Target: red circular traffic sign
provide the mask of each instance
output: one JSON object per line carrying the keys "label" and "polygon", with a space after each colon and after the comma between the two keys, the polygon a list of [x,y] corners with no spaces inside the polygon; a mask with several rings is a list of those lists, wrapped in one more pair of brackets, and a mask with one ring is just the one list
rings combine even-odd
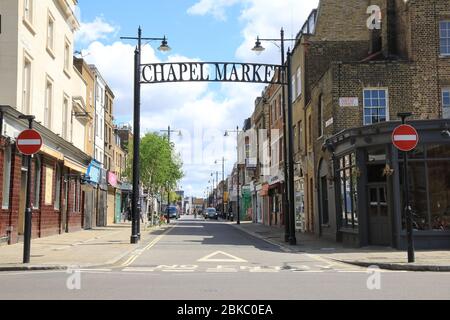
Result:
{"label": "red circular traffic sign", "polygon": [[399,125],[394,131],[392,135],[392,141],[395,147],[401,151],[407,152],[411,151],[416,148],[419,142],[419,137],[418,133],[415,128],[410,125]]}
{"label": "red circular traffic sign", "polygon": [[35,154],[39,152],[41,148],[43,143],[41,135],[35,130],[29,129],[21,132],[17,138],[17,147],[20,152],[25,155],[31,155]]}

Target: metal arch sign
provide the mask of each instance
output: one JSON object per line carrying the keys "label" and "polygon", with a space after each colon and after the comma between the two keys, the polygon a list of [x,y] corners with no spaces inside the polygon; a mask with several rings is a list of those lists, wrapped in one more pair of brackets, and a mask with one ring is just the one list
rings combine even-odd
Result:
{"label": "metal arch sign", "polygon": [[167,63],[145,64],[140,65],[140,83],[144,84],[182,82],[244,82],[249,83],[272,84],[287,85],[288,83],[280,77],[281,71],[285,71],[285,66],[265,64],[226,62],[182,62],[178,63]]}

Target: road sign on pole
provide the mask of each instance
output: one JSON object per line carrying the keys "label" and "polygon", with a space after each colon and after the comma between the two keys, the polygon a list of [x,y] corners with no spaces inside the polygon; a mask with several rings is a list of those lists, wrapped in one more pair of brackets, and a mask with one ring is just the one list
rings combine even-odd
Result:
{"label": "road sign on pole", "polygon": [[43,143],[41,135],[37,131],[32,129],[28,129],[21,132],[17,138],[17,147],[20,152],[25,155],[33,155],[39,152],[41,148]]}
{"label": "road sign on pole", "polygon": [[22,154],[27,155],[27,172],[26,195],[26,207],[25,211],[24,234],[23,263],[26,264],[30,262],[31,237],[32,225],[32,217],[31,194],[31,184],[32,156],[38,152],[39,152],[42,146],[42,136],[35,130],[33,130],[33,121],[35,117],[30,115],[23,115],[18,118],[28,121],[28,129],[21,132],[17,138],[17,148]]}
{"label": "road sign on pole", "polygon": [[413,237],[413,223],[412,210],[409,199],[409,189],[408,166],[408,152],[413,150],[417,147],[419,140],[419,136],[415,128],[410,125],[405,124],[406,122],[406,118],[411,116],[411,113],[399,113],[398,115],[402,120],[402,125],[398,126],[393,132],[392,137],[392,141],[395,147],[401,151],[403,151],[403,164],[404,198],[404,214],[406,221],[406,225],[408,249],[408,262],[411,263],[415,262],[415,253]]}
{"label": "road sign on pole", "polygon": [[403,124],[405,125],[398,126],[394,131],[392,135],[392,141],[395,147],[401,151],[406,152],[412,151],[417,147],[419,140],[419,136],[415,128],[409,125]]}

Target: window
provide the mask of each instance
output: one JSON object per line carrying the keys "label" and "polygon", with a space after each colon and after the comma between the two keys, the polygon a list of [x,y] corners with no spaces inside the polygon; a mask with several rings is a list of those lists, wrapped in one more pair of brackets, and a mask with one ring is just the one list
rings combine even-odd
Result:
{"label": "window", "polygon": [[302,141],[302,122],[300,121],[299,120],[297,128],[298,132],[297,143],[297,151],[299,152],[301,151]]}
{"label": "window", "polygon": [[22,95],[22,112],[27,114],[31,114],[31,61],[27,58],[24,59],[23,75],[23,79],[22,88],[23,88]]}
{"label": "window", "polygon": [[383,89],[364,89],[364,125],[369,125],[377,123],[382,122],[388,121],[388,103],[387,90]]}
{"label": "window", "polygon": [[68,41],[66,39],[65,43],[64,52],[64,71],[68,74],[70,74],[70,62],[71,54],[70,45]]}
{"label": "window", "polygon": [[442,55],[450,55],[450,21],[441,21],[440,24],[440,51]]}
{"label": "window", "polygon": [[56,177],[55,190],[54,205],[54,209],[56,210],[60,210],[60,202],[61,196],[60,198],[61,192],[61,167],[58,163],[56,166]]}
{"label": "window", "polygon": [[[408,162],[409,172],[409,198],[414,214],[413,228],[417,231],[450,231],[450,166],[448,165],[450,161],[450,145],[446,144],[431,144],[422,149],[421,156],[413,158]],[[404,184],[403,176],[400,174],[400,186],[402,191]],[[403,211],[402,214],[402,226],[405,230],[405,219]],[[400,158],[399,170],[403,170],[403,160]],[[402,209],[404,207],[403,200],[404,196],[403,191],[401,194]]]}
{"label": "window", "polygon": [[10,190],[11,168],[11,147],[7,147],[4,149],[3,156],[3,177],[2,208],[4,209],[8,209],[9,207]]}
{"label": "window", "polygon": [[62,138],[66,140],[68,139],[67,131],[68,125],[68,117],[69,101],[67,96],[64,96],[63,102],[62,117]]}
{"label": "window", "polygon": [[24,18],[27,22],[32,23],[33,21],[33,0],[24,0]]}
{"label": "window", "polygon": [[450,119],[450,88],[446,88],[442,90],[442,106],[443,110],[442,113],[442,117],[445,119]]}
{"label": "window", "polygon": [[354,153],[342,157],[339,161],[339,167],[338,174],[340,178],[340,193],[341,197],[340,201],[341,207],[341,217],[342,221],[341,226],[344,227],[356,228],[358,226],[357,191],[357,182],[358,176],[356,164],[356,157]]}
{"label": "window", "polygon": [[41,161],[39,155],[37,155],[36,157],[35,155],[34,168],[34,180],[33,178],[34,184],[34,199],[33,208],[35,209],[39,209],[40,194],[41,180]]}
{"label": "window", "polygon": [[45,101],[44,120],[44,124],[47,128],[51,128],[52,109],[53,99],[53,84],[52,82],[48,77],[46,81],[45,97]]}
{"label": "window", "polygon": [[322,137],[324,133],[324,119],[323,100],[323,95],[321,95],[319,96],[318,107],[318,133],[319,137]]}
{"label": "window", "polygon": [[48,16],[47,31],[47,48],[52,54],[54,50],[54,18],[50,15]]}
{"label": "window", "polygon": [[292,87],[291,86],[292,94],[291,92],[292,96],[292,102],[295,101],[297,96],[296,95],[296,75],[294,74],[291,79],[291,83]]}
{"label": "window", "polygon": [[297,70],[296,76],[297,92],[297,96],[295,97],[299,97],[302,93],[302,84],[301,73],[301,69],[300,66]]}

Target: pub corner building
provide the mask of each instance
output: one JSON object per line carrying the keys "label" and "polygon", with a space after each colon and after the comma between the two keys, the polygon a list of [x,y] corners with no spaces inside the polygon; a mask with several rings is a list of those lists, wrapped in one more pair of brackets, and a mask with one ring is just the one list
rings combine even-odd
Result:
{"label": "pub corner building", "polygon": [[[79,231],[84,228],[90,229],[95,224],[95,217],[91,217],[93,211],[85,212],[84,203],[90,193],[95,194],[92,184],[86,182],[86,174],[91,158],[75,146],[37,122],[33,122],[33,126],[42,136],[43,144],[39,153],[33,156],[31,178],[32,228],[32,237],[37,238],[69,232]],[[0,220],[0,244],[12,244],[22,241],[24,232],[27,174],[27,156],[23,156],[17,149],[17,137],[20,132],[28,128],[28,121],[18,119],[21,114],[15,109],[8,106],[2,106],[0,112],[0,197],[1,201]]]}
{"label": "pub corner building", "polygon": [[[318,168],[318,196],[320,217],[316,226],[320,231],[321,236],[341,242],[345,245],[355,247],[374,245],[405,249],[407,246],[404,196],[403,155],[392,143],[392,133],[401,122],[392,121],[342,131],[326,140],[323,146],[322,155]],[[420,249],[450,248],[450,119],[422,120],[407,122],[416,129],[419,135],[419,144],[414,150],[408,153],[409,198],[413,213],[413,229],[415,248]]]}

